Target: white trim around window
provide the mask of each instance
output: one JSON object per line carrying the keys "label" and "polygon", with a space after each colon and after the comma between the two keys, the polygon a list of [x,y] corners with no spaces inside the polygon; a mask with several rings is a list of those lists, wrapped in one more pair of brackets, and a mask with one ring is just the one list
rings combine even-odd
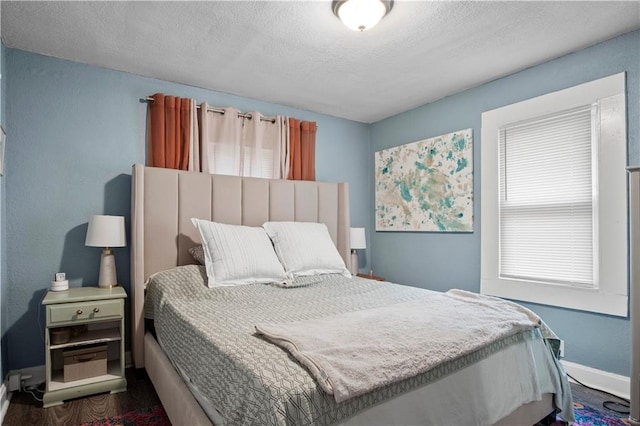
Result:
{"label": "white trim around window", "polygon": [[[481,151],[481,191],[482,196],[481,207],[481,293],[518,300],[625,317],[628,312],[628,261],[626,147],[627,143],[626,122],[625,72],[486,112],[482,114]],[[597,184],[593,191],[594,201],[598,207],[594,215],[597,240],[594,245],[597,265],[596,288],[564,285],[501,277],[499,272],[500,226],[499,206],[500,196],[499,170],[500,166],[499,155],[500,129],[512,124],[594,104],[599,106],[599,117],[595,123],[595,128],[598,132],[597,159],[596,163]]]}

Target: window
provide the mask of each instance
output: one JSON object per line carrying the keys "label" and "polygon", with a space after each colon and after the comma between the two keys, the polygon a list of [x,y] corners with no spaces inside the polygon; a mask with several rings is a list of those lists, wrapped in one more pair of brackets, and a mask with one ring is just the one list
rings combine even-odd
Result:
{"label": "window", "polygon": [[487,112],[482,115],[482,266],[481,289],[483,293],[514,299],[622,316],[627,316],[627,282],[626,139],[626,120],[623,73]]}
{"label": "window", "polygon": [[274,150],[260,147],[248,147],[244,146],[244,165],[243,169],[246,176],[269,178],[276,178],[273,173],[274,167],[276,167],[278,163],[274,166]]}
{"label": "window", "polygon": [[239,175],[241,170],[240,157],[240,145],[231,143],[209,142],[208,144],[209,148],[207,162],[208,160],[208,170],[212,173],[227,175]]}
{"label": "window", "polygon": [[209,155],[208,157],[209,169],[217,174],[232,175],[266,178],[279,178],[279,176],[274,176],[274,149],[249,146],[241,146],[236,144],[226,143],[209,143]]}
{"label": "window", "polygon": [[[505,126],[500,131],[500,188],[499,231],[500,237],[499,269],[500,277],[531,280],[548,283],[597,287],[594,277],[594,271],[597,267],[597,258],[593,257],[595,239],[593,234],[594,202],[592,190],[596,176],[592,171],[592,111],[597,114],[595,105],[558,113],[551,116]],[[598,141],[594,138],[594,149]]]}
{"label": "window", "polygon": [[283,178],[285,161],[289,144],[288,119],[282,116],[266,119],[259,112],[243,113],[233,108],[212,109],[207,108],[205,113],[200,117],[200,136],[202,151],[201,155],[202,169],[206,173],[277,179]]}

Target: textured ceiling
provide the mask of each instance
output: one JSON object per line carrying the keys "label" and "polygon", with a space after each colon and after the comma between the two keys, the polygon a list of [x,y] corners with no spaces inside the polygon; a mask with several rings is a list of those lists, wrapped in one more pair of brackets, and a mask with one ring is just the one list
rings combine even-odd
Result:
{"label": "textured ceiling", "polygon": [[331,1],[111,2],[1,2],[1,33],[8,47],[234,94],[364,122],[373,122],[630,31],[640,28],[640,2],[573,1],[565,2],[546,1],[524,2],[396,1],[393,10],[372,30],[360,33],[349,30],[331,13]]}

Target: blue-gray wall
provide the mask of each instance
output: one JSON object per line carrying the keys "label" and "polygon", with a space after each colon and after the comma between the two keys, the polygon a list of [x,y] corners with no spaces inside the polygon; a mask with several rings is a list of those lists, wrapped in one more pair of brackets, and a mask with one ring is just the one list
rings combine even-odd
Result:
{"label": "blue-gray wall", "polygon": [[[580,51],[423,106],[376,123],[372,125],[370,160],[372,168],[374,151],[462,129],[473,128],[474,146],[474,232],[469,234],[373,232],[371,236],[373,249],[371,263],[376,273],[396,282],[443,291],[455,287],[477,292],[480,288],[480,205],[482,198],[480,191],[481,170],[480,159],[481,112],[624,71],[627,71],[628,139],[629,165],[640,165],[640,32],[636,31]],[[629,375],[629,320],[539,305],[527,304],[535,311],[565,340],[565,351],[567,360],[618,374]],[[371,207],[373,212],[374,195],[372,190]],[[372,215],[371,230],[375,219]]]}
{"label": "blue-gray wall", "polygon": [[[95,213],[126,215],[129,224],[130,165],[145,160],[145,106],[138,99],[157,92],[190,97],[215,105],[287,115],[318,122],[317,173],[319,180],[350,182],[352,225],[368,227],[367,259],[361,258],[361,266],[396,282],[438,290],[455,287],[478,291],[480,275],[480,114],[484,111],[626,70],[628,82],[629,164],[640,164],[640,76],[640,32],[635,32],[424,106],[369,126],[315,113],[14,50],[1,47],[0,58],[3,78],[0,90],[2,123],[8,133],[6,173],[0,180],[0,228],[0,328],[3,333],[3,351],[10,349],[3,370],[27,367],[44,363],[42,336],[43,316],[39,304],[54,272],[66,271],[74,286],[95,284],[99,265],[99,249],[84,247],[87,217]],[[469,234],[401,233],[377,233],[373,230],[373,153],[378,150],[469,127],[474,128],[474,161],[475,233]],[[565,339],[567,360],[628,376],[629,328],[628,320],[537,305],[530,305]],[[116,249],[119,280],[129,289],[129,248]]]}
{"label": "blue-gray wall", "polygon": [[[7,203],[7,237],[11,244],[5,247],[8,264],[8,337],[8,368],[14,369],[44,364],[43,331],[44,319],[40,304],[55,272],[65,271],[73,286],[92,286],[97,282],[100,250],[84,246],[87,221],[91,214],[123,215],[130,224],[130,176],[132,163],[145,163],[146,106],[138,100],[156,92],[194,98],[218,106],[233,106],[244,111],[256,110],[268,115],[280,114],[318,122],[316,159],[318,180],[345,181],[350,184],[352,223],[366,225],[370,220],[368,153],[370,137],[368,125],[301,110],[72,62],[8,48],[4,58],[9,76],[5,93],[8,100],[7,123],[11,136],[7,149],[6,197]],[[119,248],[115,250],[119,282],[129,291],[129,248]]]}

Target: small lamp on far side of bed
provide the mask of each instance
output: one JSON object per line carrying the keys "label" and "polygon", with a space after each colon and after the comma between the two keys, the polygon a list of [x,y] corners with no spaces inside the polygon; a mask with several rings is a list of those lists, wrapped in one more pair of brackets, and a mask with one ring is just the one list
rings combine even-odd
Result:
{"label": "small lamp on far side of bed", "polygon": [[88,228],[86,238],[85,245],[93,247],[103,247],[101,258],[98,287],[102,288],[110,288],[118,285],[117,278],[115,260],[111,247],[122,247],[126,246],[124,216],[92,215],[89,220]]}
{"label": "small lamp on far side of bed", "polygon": [[350,228],[350,236],[351,258],[351,270],[350,272],[354,275],[358,274],[359,269],[358,262],[357,249],[366,249],[366,239],[365,228]]}

